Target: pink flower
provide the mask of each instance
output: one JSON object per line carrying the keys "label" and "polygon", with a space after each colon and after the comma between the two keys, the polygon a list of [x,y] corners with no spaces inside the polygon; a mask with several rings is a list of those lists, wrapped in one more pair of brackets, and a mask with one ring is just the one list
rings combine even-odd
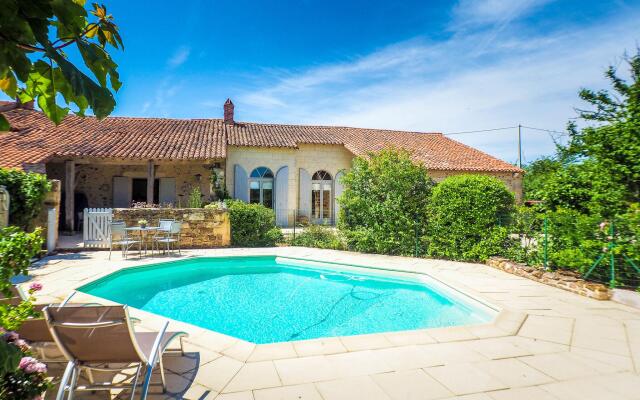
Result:
{"label": "pink flower", "polygon": [[29,286],[29,291],[34,292],[42,290],[43,287],[41,283],[35,282]]}
{"label": "pink flower", "polygon": [[35,372],[40,373],[45,373],[47,372],[47,368],[46,364],[42,363],[43,362],[39,362],[34,365]]}
{"label": "pink flower", "polygon": [[604,230],[604,229],[606,226],[606,222],[604,221],[600,223],[599,226],[600,230]]}
{"label": "pink flower", "polygon": [[25,370],[32,365],[37,363],[37,361],[35,358],[31,357],[22,357],[22,358],[19,364],[19,368]]}
{"label": "pink flower", "polygon": [[22,369],[27,373],[44,373],[48,370],[45,364],[40,362],[32,357],[23,357],[19,364],[19,368]]}

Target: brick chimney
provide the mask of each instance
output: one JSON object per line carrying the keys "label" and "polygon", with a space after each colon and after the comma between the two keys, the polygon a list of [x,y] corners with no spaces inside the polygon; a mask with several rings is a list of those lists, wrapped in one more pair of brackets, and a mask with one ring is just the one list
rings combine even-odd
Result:
{"label": "brick chimney", "polygon": [[234,105],[232,101],[228,98],[224,104],[224,117],[223,122],[226,124],[234,124]]}

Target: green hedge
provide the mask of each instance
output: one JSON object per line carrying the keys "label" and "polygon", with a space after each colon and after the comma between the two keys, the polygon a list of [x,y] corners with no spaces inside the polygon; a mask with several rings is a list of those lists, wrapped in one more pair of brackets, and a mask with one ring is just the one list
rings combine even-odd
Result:
{"label": "green hedge", "polygon": [[290,240],[289,244],[293,246],[312,247],[316,248],[340,250],[346,249],[345,243],[336,230],[322,225],[309,225],[311,226],[305,227],[303,231],[297,234],[294,238]]}
{"label": "green hedge", "polygon": [[461,260],[484,260],[492,255],[499,254],[504,247],[507,239],[507,229],[499,225],[510,216],[514,208],[514,197],[502,181],[494,177],[479,175],[459,175],[446,178],[435,187],[431,199],[428,227],[428,252],[430,256]]}
{"label": "green hedge", "polygon": [[274,246],[283,240],[283,236],[281,231],[275,224],[275,214],[273,210],[260,204],[248,204],[241,201],[233,200],[226,201],[229,210],[231,229],[231,241],[233,246],[244,247],[265,247]]}
{"label": "green hedge", "polygon": [[26,230],[32,229],[30,225],[32,221],[40,212],[46,193],[51,190],[51,186],[45,175],[34,173],[29,173],[14,169],[10,169],[0,168],[0,186],[5,186],[10,195],[9,223],[20,227]]}
{"label": "green hedge", "polygon": [[415,243],[416,231],[421,232],[426,224],[427,211],[433,183],[425,166],[414,162],[406,151],[386,150],[365,157],[359,157],[353,160],[353,167],[343,178],[344,192],[338,200],[340,205],[339,227],[345,236],[349,248],[357,251],[383,254],[406,255],[413,255],[415,251]]}

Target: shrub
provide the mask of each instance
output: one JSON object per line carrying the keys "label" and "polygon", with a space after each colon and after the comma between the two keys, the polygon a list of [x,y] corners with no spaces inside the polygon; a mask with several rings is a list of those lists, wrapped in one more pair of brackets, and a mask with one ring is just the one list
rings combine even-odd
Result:
{"label": "shrub", "polygon": [[509,239],[506,244],[505,248],[501,253],[501,255],[512,260],[529,265],[539,266],[543,264],[543,227],[544,215],[538,207],[529,207],[519,206],[515,211],[509,220],[507,226],[509,234]]}
{"label": "shrub", "polygon": [[430,215],[428,226],[429,255],[460,260],[484,260],[490,256],[499,253],[504,248],[507,238],[507,228],[501,226],[510,215],[514,206],[514,196],[506,187],[503,182],[493,177],[478,175],[460,175],[447,178],[435,187],[431,198]]}
{"label": "shrub", "polygon": [[32,357],[31,349],[25,341],[21,339],[15,332],[8,332],[0,328],[0,399],[25,400],[41,399],[41,394],[45,392],[51,385],[46,374],[47,369],[45,364]]}
{"label": "shrub", "polygon": [[[27,275],[27,269],[31,263],[31,259],[38,254],[43,244],[43,240],[40,229],[36,229],[33,233],[26,233],[16,227],[11,226],[0,230],[0,292],[6,297],[11,297],[11,278],[16,275],[23,274]],[[9,329],[17,329],[25,319],[33,314],[33,308],[31,302],[27,301],[15,306],[6,303],[0,302],[0,326]]]}
{"label": "shrub", "polygon": [[421,164],[414,163],[406,151],[384,150],[378,153],[373,153],[366,157],[357,157],[353,162],[353,167],[343,178],[344,192],[338,200],[340,205],[339,227],[345,236],[349,248],[359,251],[385,254],[406,255],[415,254],[416,232],[422,237],[422,230],[426,223],[427,210],[432,188],[434,184],[428,175],[427,169]]}
{"label": "shrub", "polygon": [[51,190],[51,185],[47,180],[45,175],[35,173],[25,172],[15,169],[10,169],[0,168],[0,186],[5,186],[10,195],[9,223],[20,227],[24,229],[30,229],[32,220],[37,216],[41,209],[46,193]]}
{"label": "shrub", "polygon": [[[554,212],[547,214],[548,247],[547,251],[550,268],[571,269],[583,273],[593,264],[605,246],[605,233],[599,231],[598,227],[603,219],[598,216],[583,214],[575,210],[564,208],[560,208]],[[594,271],[597,275],[600,271]]]}
{"label": "shrub", "polygon": [[189,208],[202,208],[203,206],[202,197],[202,193],[199,187],[195,186],[191,191],[189,195],[188,204]]}
{"label": "shrub", "polygon": [[281,230],[275,226],[275,214],[273,210],[260,204],[250,204],[235,200],[237,201],[227,201],[230,216],[231,232],[231,241],[233,246],[250,247],[274,246],[283,240],[283,236]]}
{"label": "shrub", "polygon": [[311,247],[325,249],[344,250],[346,247],[344,242],[335,229],[320,225],[311,225],[303,229],[305,230],[298,234],[290,241],[290,245],[294,246]]}

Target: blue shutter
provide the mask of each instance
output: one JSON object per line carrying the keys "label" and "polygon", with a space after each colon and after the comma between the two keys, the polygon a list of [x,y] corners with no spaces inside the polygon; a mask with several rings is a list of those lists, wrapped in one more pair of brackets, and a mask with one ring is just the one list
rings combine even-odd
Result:
{"label": "blue shutter", "polygon": [[245,202],[249,201],[248,176],[246,171],[240,165],[236,164],[234,167],[234,198]]}
{"label": "blue shutter", "polygon": [[334,182],[334,208],[333,206],[334,214],[333,219],[336,224],[338,222],[340,206],[337,200],[339,196],[341,196],[344,188],[341,182],[342,177],[345,175],[345,171],[341,170],[335,175]]}
{"label": "blue shutter", "polygon": [[275,204],[276,222],[278,226],[288,226],[288,217],[289,213],[288,206],[288,194],[289,174],[289,170],[288,166],[283,166],[277,172],[275,178]]}
{"label": "blue shutter", "polygon": [[311,213],[311,179],[310,175],[306,170],[301,168],[299,171],[299,209],[298,214],[305,217],[309,218]]}

